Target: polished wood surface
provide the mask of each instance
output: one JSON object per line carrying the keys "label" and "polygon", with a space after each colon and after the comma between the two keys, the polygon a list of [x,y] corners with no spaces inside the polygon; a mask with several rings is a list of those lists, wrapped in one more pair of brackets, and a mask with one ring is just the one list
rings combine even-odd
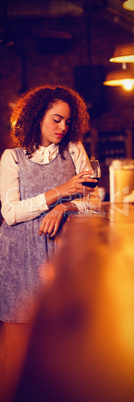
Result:
{"label": "polished wood surface", "polygon": [[112,248],[116,250],[118,242],[118,253],[126,253],[131,254],[132,261],[134,258],[134,246],[133,248],[134,240],[134,204],[125,203],[121,203],[113,204],[109,202],[102,202],[100,209],[97,213],[90,211],[87,215],[81,214],[76,215],[78,216],[70,216],[66,225],[67,226],[69,222],[72,223],[80,220],[82,228],[85,223],[88,224],[89,232],[92,225],[92,229],[97,238],[99,237],[98,242],[102,243],[103,234],[105,231],[106,241],[106,247],[110,246]]}
{"label": "polished wood surface", "polygon": [[80,214],[70,215],[57,240],[57,250],[53,262],[43,267],[45,288],[37,309],[32,329],[26,360],[16,395],[13,402],[28,401],[42,402],[42,400],[74,402],[134,402],[134,246],[134,205],[103,203],[97,214],[90,212],[88,217]]}
{"label": "polished wood surface", "polygon": [[98,212],[98,215],[103,217],[107,219],[109,222],[110,223],[122,223],[127,224],[134,223],[134,204],[128,203],[118,203],[102,202],[101,209],[100,207],[100,212]]}
{"label": "polished wood surface", "polygon": [[121,402],[134,401],[134,205],[130,204],[112,204],[103,202],[98,214],[89,213],[89,216],[71,216],[64,227],[62,235],[62,248],[65,254],[62,254],[62,266],[68,264],[75,272],[77,283],[77,276],[81,271],[81,288],[82,288],[85,275],[85,298],[88,293],[88,299],[87,303],[92,319],[89,323],[87,333],[90,352],[90,369],[94,368],[94,376],[90,373],[92,380],[92,391],[95,397],[95,401],[99,400],[94,387],[97,383],[100,394],[100,400]]}
{"label": "polished wood surface", "polygon": [[[51,402],[59,401],[74,402],[134,402],[134,250],[133,246],[134,230],[134,205],[113,205],[109,203],[103,203],[97,215],[90,211],[89,216],[79,214],[71,215],[63,226],[57,242],[57,250],[53,262],[48,267],[48,290],[46,282],[47,274],[44,266],[44,279],[45,287],[34,324],[28,356],[15,402],[19,402],[19,396],[23,394],[23,400],[28,401],[27,395],[32,395],[29,399],[38,402],[46,400],[46,388]],[[36,378],[37,382],[33,381],[37,372]],[[27,372],[29,381],[27,383]]]}

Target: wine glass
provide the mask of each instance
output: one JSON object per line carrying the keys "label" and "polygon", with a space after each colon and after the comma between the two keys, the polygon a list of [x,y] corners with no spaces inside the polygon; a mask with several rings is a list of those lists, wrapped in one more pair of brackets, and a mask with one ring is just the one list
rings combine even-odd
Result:
{"label": "wine glass", "polygon": [[93,158],[90,159],[90,164],[93,171],[93,175],[92,173],[91,177],[96,179],[97,181],[97,183],[92,183],[92,186],[91,187],[93,188],[97,186],[99,181],[101,177],[101,170],[100,166],[99,161]]}
{"label": "wine glass", "polygon": [[[82,182],[83,185],[88,187],[95,188],[97,186],[99,181],[101,177],[101,170],[100,166],[99,161],[92,157],[89,162],[90,162],[85,168],[85,169],[83,170],[91,172],[90,173],[90,178],[93,179],[98,180],[94,182],[95,181],[86,181]],[[92,172],[89,171],[92,169]]]}
{"label": "wine glass", "polygon": [[[97,180],[95,181],[86,181],[82,182],[83,185],[88,187],[95,188],[98,184],[99,181],[101,177],[101,170],[100,165],[98,160],[97,160],[93,157],[92,156],[89,162],[84,169],[85,171],[89,171],[89,176],[88,180],[93,179]],[[87,215],[94,214],[98,214],[99,209],[100,211],[101,201],[99,195],[96,191],[87,196],[86,195],[87,202],[86,204],[87,208],[86,213]],[[91,171],[92,168],[92,173]]]}

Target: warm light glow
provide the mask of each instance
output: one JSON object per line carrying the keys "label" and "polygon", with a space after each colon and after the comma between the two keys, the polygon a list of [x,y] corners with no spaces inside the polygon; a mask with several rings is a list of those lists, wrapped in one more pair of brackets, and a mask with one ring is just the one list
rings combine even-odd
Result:
{"label": "warm light glow", "polygon": [[125,1],[125,3],[123,5],[123,7],[129,10],[134,10],[134,0],[129,0]]}
{"label": "warm light glow", "polygon": [[119,71],[114,71],[109,73],[106,78],[105,82],[103,82],[104,85],[111,86],[122,86],[124,90],[131,91],[134,87],[134,73],[127,70],[123,70]]}
{"label": "warm light glow", "polygon": [[133,82],[130,80],[124,80],[123,85],[122,84],[123,89],[127,90],[128,91],[132,90],[133,88]]}
{"label": "warm light glow", "polygon": [[123,71],[124,70],[127,70],[126,62],[125,64],[123,61],[122,66]]}
{"label": "warm light glow", "polygon": [[124,79],[120,80],[122,79],[118,80],[120,79],[115,80],[117,79],[113,80],[106,81],[102,84],[109,86],[122,86],[124,90],[125,90],[129,91],[133,89],[134,85],[134,80],[126,80],[128,79],[124,80],[126,79],[122,80]]}
{"label": "warm light glow", "polygon": [[127,55],[116,57],[111,58],[110,61],[110,62],[121,63],[133,63],[134,61],[134,54],[130,54],[132,55]]}
{"label": "warm light glow", "polygon": [[133,63],[134,61],[134,43],[132,42],[133,43],[128,43],[117,46],[114,52],[114,54],[112,58],[110,58],[110,62],[119,63]]}

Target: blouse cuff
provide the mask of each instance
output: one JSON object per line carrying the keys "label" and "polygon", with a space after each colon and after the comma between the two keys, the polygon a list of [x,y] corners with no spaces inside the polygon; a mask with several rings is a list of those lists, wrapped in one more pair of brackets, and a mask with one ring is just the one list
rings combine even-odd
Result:
{"label": "blouse cuff", "polygon": [[74,205],[75,204],[79,211],[79,212],[84,213],[86,210],[86,206],[85,202],[80,199],[73,199],[75,200],[71,201]]}

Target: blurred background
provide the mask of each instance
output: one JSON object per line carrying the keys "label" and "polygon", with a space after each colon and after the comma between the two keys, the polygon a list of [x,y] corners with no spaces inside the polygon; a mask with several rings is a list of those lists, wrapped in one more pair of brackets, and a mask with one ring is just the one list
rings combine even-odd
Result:
{"label": "blurred background", "polygon": [[[10,117],[16,98],[25,91],[37,86],[49,84],[61,84],[77,90],[84,98],[89,109],[91,129],[84,137],[84,144],[89,157],[93,155],[100,161],[102,172],[100,186],[105,187],[106,193],[105,200],[109,200],[109,166],[114,159],[134,158],[134,87],[129,91],[124,90],[122,86],[108,86],[102,85],[108,73],[115,70],[117,72],[122,69],[122,65],[109,61],[118,45],[134,43],[134,11],[123,8],[123,0],[18,0],[1,0],[0,11],[0,106],[1,110],[0,133],[0,156],[5,148],[13,147],[10,137]],[[129,63],[128,69],[134,77],[134,63]]]}

